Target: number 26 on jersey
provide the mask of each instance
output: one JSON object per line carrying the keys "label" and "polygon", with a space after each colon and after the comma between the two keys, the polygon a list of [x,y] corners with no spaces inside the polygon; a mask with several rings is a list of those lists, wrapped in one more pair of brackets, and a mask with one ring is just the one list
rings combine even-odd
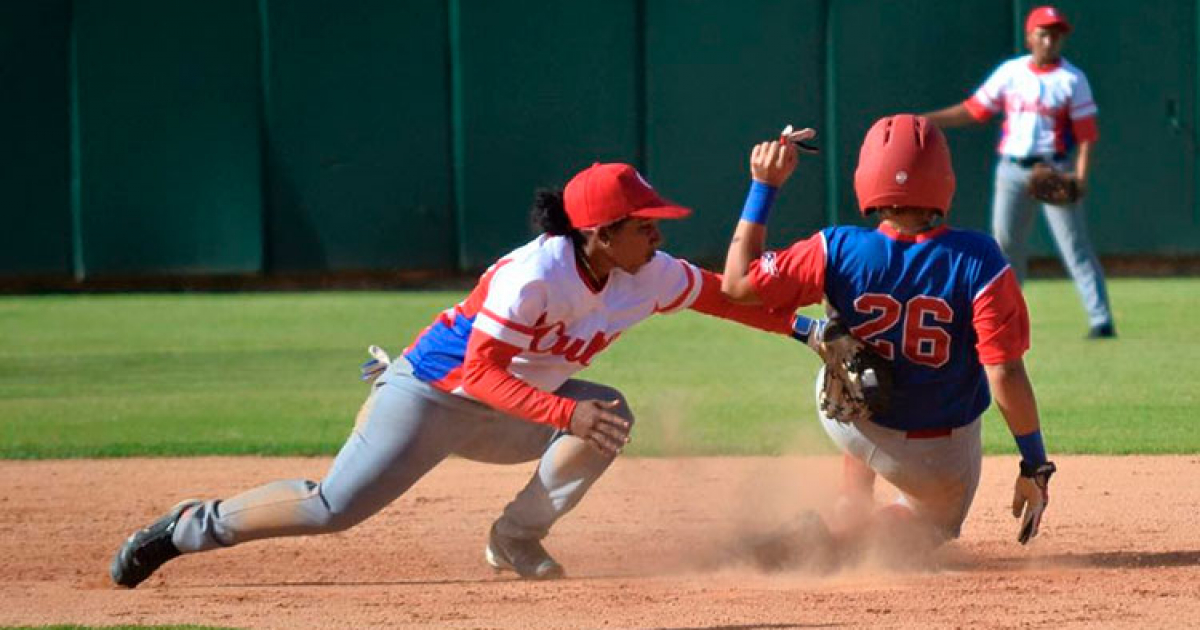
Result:
{"label": "number 26 on jersey", "polygon": [[951,339],[950,334],[936,323],[948,324],[953,321],[954,312],[948,303],[941,298],[924,295],[915,296],[903,304],[888,294],[869,293],[859,296],[854,302],[854,307],[857,312],[868,317],[867,321],[850,329],[852,335],[870,345],[882,356],[890,360],[895,358],[894,342],[878,337],[899,324],[903,326],[901,349],[903,356],[913,363],[936,368],[945,365],[949,359]]}

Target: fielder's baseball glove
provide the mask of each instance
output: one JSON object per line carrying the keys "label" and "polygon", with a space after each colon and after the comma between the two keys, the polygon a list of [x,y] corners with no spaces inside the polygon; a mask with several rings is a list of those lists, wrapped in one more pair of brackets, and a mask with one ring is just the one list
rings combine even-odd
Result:
{"label": "fielder's baseball glove", "polygon": [[1028,194],[1036,200],[1055,205],[1070,205],[1076,202],[1082,195],[1082,188],[1077,178],[1072,174],[1059,171],[1052,167],[1045,164],[1039,163],[1034,166],[1028,181]]}
{"label": "fielder's baseball glove", "polygon": [[890,409],[892,396],[893,378],[891,363],[852,336],[840,322],[832,320],[823,329],[820,341],[816,349],[825,364],[824,378],[819,399],[820,410],[828,417],[844,422],[852,422],[872,419],[886,413]]}

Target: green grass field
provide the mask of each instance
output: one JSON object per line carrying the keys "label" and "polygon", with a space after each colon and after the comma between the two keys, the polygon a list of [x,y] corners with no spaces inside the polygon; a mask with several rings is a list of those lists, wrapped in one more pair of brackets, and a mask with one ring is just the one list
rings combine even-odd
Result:
{"label": "green grass field", "polygon": [[[396,353],[438,312],[462,296],[453,292],[399,292],[391,293],[214,294],[0,297],[0,458],[225,454],[332,454],[340,446],[367,389],[356,377],[367,345],[377,343]],[[1200,319],[1193,314],[1200,301],[1200,279],[1118,279],[1110,282],[1120,338],[1114,341],[1084,341],[1085,319],[1072,285],[1064,280],[1033,281],[1026,288],[1034,326],[1033,347],[1027,358],[1040,405],[1048,447],[1056,453],[1200,453]],[[655,318],[630,331],[581,376],[613,385],[625,391],[639,417],[631,455],[747,454],[830,451],[813,415],[812,382],[819,361],[798,343],[690,313]],[[1016,452],[1001,418],[990,410],[985,419],[985,444],[989,453]]]}

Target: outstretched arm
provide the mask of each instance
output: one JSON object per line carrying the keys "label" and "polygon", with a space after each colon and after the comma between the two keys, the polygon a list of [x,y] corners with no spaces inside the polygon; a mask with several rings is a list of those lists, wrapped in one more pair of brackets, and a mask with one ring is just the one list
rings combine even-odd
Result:
{"label": "outstretched arm", "polygon": [[984,366],[988,381],[996,403],[1013,434],[1022,456],[1019,475],[1016,480],[1012,505],[1013,516],[1021,519],[1017,540],[1022,544],[1026,544],[1037,535],[1042,516],[1049,502],[1048,481],[1057,468],[1047,458],[1040,427],[1034,394],[1022,360],[1016,359],[999,364]]}
{"label": "outstretched arm", "polygon": [[1013,516],[1021,519],[1017,540],[1024,545],[1037,535],[1042,515],[1049,502],[1048,482],[1055,469],[1054,464],[1047,459],[1035,397],[1022,357],[1029,346],[1029,329],[1028,312],[1012,269],[1007,267],[975,298],[973,324],[978,340],[976,348],[996,404],[1009,427],[1021,453],[1020,472],[1014,487]]}
{"label": "outstretched arm", "polygon": [[772,310],[760,304],[737,303],[722,293],[722,277],[706,270],[701,270],[701,290],[691,309],[708,315],[732,321],[761,330],[782,334],[792,334],[793,316],[789,312],[781,310]]}
{"label": "outstretched arm", "polygon": [[971,113],[963,103],[961,103],[939,110],[928,112],[921,115],[942,129],[957,127],[961,127],[980,122],[978,118]]}

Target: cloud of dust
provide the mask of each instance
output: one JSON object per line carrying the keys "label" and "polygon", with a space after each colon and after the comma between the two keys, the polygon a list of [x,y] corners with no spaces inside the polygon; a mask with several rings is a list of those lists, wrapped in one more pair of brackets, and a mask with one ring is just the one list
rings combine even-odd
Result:
{"label": "cloud of dust", "polygon": [[[836,505],[841,481],[841,455],[812,455],[833,450],[823,431],[813,431],[803,423],[818,423],[815,409],[797,410],[795,430],[780,457],[742,457],[670,458],[657,472],[656,485],[673,489],[654,511],[677,542],[667,563],[657,560],[655,572],[676,573],[711,572],[725,574],[768,576],[773,580],[853,580],[867,576],[928,570],[937,566],[936,544],[925,542],[921,537],[886,523],[867,531],[843,532],[837,529]],[[659,416],[649,420],[658,428],[664,454],[683,451],[688,445],[685,399],[661,406]],[[875,503],[876,508],[892,503],[899,493],[880,477],[876,482]]]}

